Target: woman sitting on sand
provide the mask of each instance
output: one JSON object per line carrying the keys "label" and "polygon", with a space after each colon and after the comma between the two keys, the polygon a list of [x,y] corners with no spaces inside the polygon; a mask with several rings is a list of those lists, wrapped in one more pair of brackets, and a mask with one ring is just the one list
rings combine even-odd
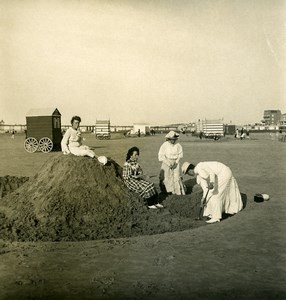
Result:
{"label": "woman sitting on sand", "polygon": [[182,173],[197,177],[197,183],[203,188],[203,200],[207,194],[206,205],[203,215],[212,218],[206,223],[212,223],[219,222],[222,217],[222,213],[224,212],[228,214],[234,214],[240,211],[243,207],[243,205],[239,189],[236,181],[229,167],[219,162],[213,161],[199,162],[196,166],[190,163],[186,162],[182,165]]}
{"label": "woman sitting on sand", "polygon": [[158,156],[158,160],[162,162],[160,173],[159,177],[161,190],[168,193],[179,195],[185,195],[185,191],[183,185],[180,174],[180,167],[179,162],[183,155],[183,150],[181,146],[177,141],[179,137],[179,134],[171,130],[165,137],[166,141],[162,144],[159,150]]}
{"label": "woman sitting on sand", "polygon": [[77,156],[88,156],[93,158],[96,157],[95,153],[87,146],[83,145],[82,143],[83,137],[82,139],[81,132],[79,126],[80,126],[81,118],[78,116],[73,116],[71,120],[71,123],[72,127],[67,129],[67,130],[64,135],[61,142],[61,146],[63,154],[67,154],[71,153]]}
{"label": "woman sitting on sand", "polygon": [[138,162],[139,153],[139,149],[137,147],[133,147],[128,150],[126,158],[126,162],[124,163],[123,170],[123,178],[124,182],[128,189],[139,194],[147,202],[148,208],[153,209],[160,208],[164,208],[160,203],[159,205],[157,198],[158,198],[158,194],[155,187],[153,183],[145,180],[146,176],[143,175],[143,171],[141,167]]}

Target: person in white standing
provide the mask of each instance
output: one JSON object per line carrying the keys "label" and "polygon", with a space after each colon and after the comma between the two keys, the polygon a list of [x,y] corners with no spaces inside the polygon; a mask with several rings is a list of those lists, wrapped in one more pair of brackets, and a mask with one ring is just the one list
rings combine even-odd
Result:
{"label": "person in white standing", "polygon": [[222,217],[222,213],[235,214],[242,210],[243,205],[240,192],[236,180],[232,174],[231,169],[222,163],[214,161],[199,162],[196,166],[190,163],[186,162],[182,165],[182,173],[197,177],[197,182],[203,189],[203,200],[207,194],[206,206],[204,210],[203,216],[207,216],[211,219],[205,222],[212,223],[219,222]]}
{"label": "person in white standing", "polygon": [[158,156],[158,160],[162,163],[159,177],[161,190],[168,193],[179,195],[185,195],[185,191],[182,182],[180,174],[180,159],[183,158],[183,150],[181,145],[177,141],[180,135],[174,131],[170,131],[165,137],[166,141],[162,144],[159,150]]}

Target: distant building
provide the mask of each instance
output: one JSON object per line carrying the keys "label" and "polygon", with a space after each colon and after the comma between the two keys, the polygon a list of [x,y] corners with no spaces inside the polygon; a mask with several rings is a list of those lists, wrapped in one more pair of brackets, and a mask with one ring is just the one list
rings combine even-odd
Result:
{"label": "distant building", "polygon": [[138,134],[138,132],[141,134],[149,134],[150,132],[150,125],[145,123],[136,123],[138,124],[134,124],[133,127],[132,133],[134,134]]}
{"label": "distant building", "polygon": [[284,114],[282,114],[280,121],[280,125],[286,125],[286,113]]}
{"label": "distant building", "polygon": [[5,123],[2,119],[0,122],[0,132],[4,132],[5,131],[4,127]]}
{"label": "distant building", "polygon": [[280,110],[264,110],[263,118],[262,123],[266,125],[271,125],[276,124],[276,125],[280,122],[281,118],[282,115]]}

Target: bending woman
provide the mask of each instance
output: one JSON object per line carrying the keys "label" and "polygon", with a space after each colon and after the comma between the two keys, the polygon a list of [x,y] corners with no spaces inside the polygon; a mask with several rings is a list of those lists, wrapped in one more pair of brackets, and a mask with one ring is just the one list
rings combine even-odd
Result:
{"label": "bending woman", "polygon": [[162,144],[159,150],[158,156],[158,160],[162,162],[160,173],[159,177],[160,181],[161,190],[170,193],[178,195],[185,195],[185,193],[180,174],[180,167],[179,162],[183,155],[183,150],[181,146],[177,141],[179,134],[171,130],[165,137],[166,141]]}
{"label": "bending woman", "polygon": [[163,207],[160,203],[159,205],[157,198],[158,194],[155,187],[153,183],[148,181],[144,179],[143,171],[141,167],[138,162],[139,153],[139,149],[137,147],[133,147],[128,150],[126,158],[126,162],[124,163],[123,170],[123,176],[124,182],[128,189],[139,194],[147,202],[148,208],[154,209]]}
{"label": "bending woman", "polygon": [[203,199],[206,195],[209,188],[209,191],[203,215],[212,218],[206,223],[212,223],[219,222],[222,217],[222,213],[234,214],[239,212],[243,207],[241,196],[236,180],[232,174],[231,169],[222,163],[214,161],[199,162],[196,166],[187,162],[183,163],[182,170],[183,174],[187,174],[191,176],[197,176],[197,183],[203,188]]}

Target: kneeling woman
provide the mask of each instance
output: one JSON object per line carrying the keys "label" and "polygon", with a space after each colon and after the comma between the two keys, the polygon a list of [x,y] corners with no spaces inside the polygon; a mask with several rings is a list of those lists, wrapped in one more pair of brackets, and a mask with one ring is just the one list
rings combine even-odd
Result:
{"label": "kneeling woman", "polygon": [[141,167],[138,162],[139,153],[139,149],[137,147],[133,147],[128,150],[125,163],[123,167],[123,176],[124,182],[128,189],[139,194],[147,203],[148,207],[154,209],[164,207],[157,202],[158,194],[155,187],[153,183],[145,180],[144,178],[143,171]]}
{"label": "kneeling woman", "polygon": [[203,199],[208,193],[208,197],[206,201],[206,205],[203,216],[209,216],[211,219],[206,223],[212,223],[219,222],[222,217],[222,213],[224,212],[228,214],[234,214],[240,211],[243,207],[243,205],[239,189],[236,181],[229,167],[219,162],[213,161],[199,162],[196,166],[187,162],[183,163],[182,170],[183,174],[187,174],[191,176],[197,176],[197,183],[203,188]]}

